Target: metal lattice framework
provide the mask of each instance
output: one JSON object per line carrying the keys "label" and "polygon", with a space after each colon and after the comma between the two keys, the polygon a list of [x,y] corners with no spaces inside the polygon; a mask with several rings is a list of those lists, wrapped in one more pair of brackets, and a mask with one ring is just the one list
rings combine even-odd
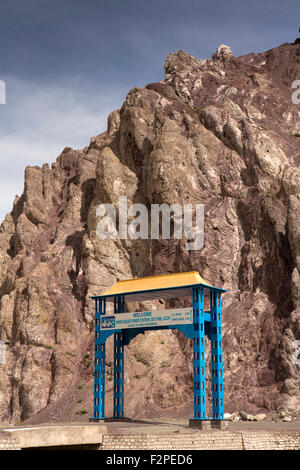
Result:
{"label": "metal lattice framework", "polygon": [[[124,347],[137,335],[149,330],[166,329],[176,328],[193,340],[193,374],[194,396],[194,420],[204,420],[208,419],[219,420],[224,420],[223,373],[222,344],[222,325],[221,294],[226,291],[209,285],[197,274],[193,283],[188,285],[179,283],[174,286],[151,289],[143,289],[139,291],[132,289],[121,293],[123,286],[119,289],[112,289],[101,295],[92,297],[95,302],[95,351],[94,386],[94,414],[91,420],[105,420],[105,344],[108,337],[114,334],[114,376],[113,399],[113,418],[124,419]],[[100,329],[101,316],[106,315],[107,301],[113,301],[115,315],[122,315],[125,311],[125,298],[128,302],[139,299],[167,298],[187,295],[192,298],[193,316],[193,322],[189,324],[160,326],[141,328],[130,328],[104,331]],[[205,335],[211,341],[211,371],[212,393],[212,415],[210,419],[206,415],[206,384],[205,361]],[[209,300],[210,310],[204,311],[204,298],[205,294]],[[151,283],[153,277],[145,278]],[[195,274],[197,273],[180,273],[181,274]],[[185,279],[180,277],[179,282]]]}

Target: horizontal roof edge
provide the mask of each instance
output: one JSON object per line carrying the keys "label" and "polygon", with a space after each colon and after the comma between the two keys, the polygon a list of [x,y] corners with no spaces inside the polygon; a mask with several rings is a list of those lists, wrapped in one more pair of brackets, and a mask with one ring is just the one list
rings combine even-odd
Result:
{"label": "horizontal roof edge", "polygon": [[102,294],[90,296],[90,298],[94,299],[97,298],[110,298],[117,297],[123,295],[133,295],[141,293],[154,292],[165,291],[184,289],[184,288],[188,289],[198,287],[203,287],[207,289],[214,290],[222,292],[227,292],[227,290],[213,286],[211,286],[203,284],[194,284],[185,286],[156,289],[144,291],[139,291],[127,292],[116,294]]}
{"label": "horizontal roof edge", "polygon": [[140,278],[117,281],[110,289],[99,295],[91,296],[91,298],[111,298],[123,295],[141,294],[144,301],[147,293],[160,292],[181,289],[181,290],[188,289],[195,287],[201,287],[222,292],[226,292],[226,290],[221,288],[216,287],[209,284],[203,279],[197,271],[192,271],[190,272],[185,272],[172,274],[168,274],[156,276],[151,276]]}

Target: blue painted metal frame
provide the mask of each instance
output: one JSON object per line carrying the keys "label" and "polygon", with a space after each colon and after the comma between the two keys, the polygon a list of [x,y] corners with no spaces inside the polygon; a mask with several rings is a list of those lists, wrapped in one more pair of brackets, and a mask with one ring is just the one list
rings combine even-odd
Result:
{"label": "blue painted metal frame", "polygon": [[222,329],[221,306],[221,297],[220,293],[212,292],[210,293],[211,309],[211,363],[212,385],[212,409],[213,419],[224,419],[224,408],[223,385],[223,366],[222,343]]}
{"label": "blue painted metal frame", "polygon": [[[224,420],[223,375],[221,294],[224,290],[210,287],[210,312],[204,311],[204,289],[209,287],[200,285],[192,288],[193,314],[193,323],[186,325],[171,325],[159,327],[138,328],[100,331],[100,317],[106,313],[106,297],[94,296],[95,304],[95,356],[94,389],[94,414],[91,419],[100,420],[105,418],[105,344],[108,337],[114,334],[114,376],[113,399],[113,418],[124,418],[124,346],[129,344],[135,336],[149,330],[176,329],[184,333],[187,338],[191,338],[193,342],[193,377],[194,399],[194,414],[193,419],[203,420],[208,419],[206,415],[206,391],[205,368],[205,334],[211,341],[211,364],[212,386],[212,419]],[[114,296],[114,314],[120,314],[125,312],[125,295]]]}
{"label": "blue painted metal frame", "polygon": [[[124,350],[123,333],[121,329],[119,332],[114,333],[114,382],[113,405],[113,418],[124,418]],[[117,314],[124,313],[125,301],[124,296],[119,296],[114,299],[114,313]]]}
{"label": "blue painted metal frame", "polygon": [[193,289],[193,308],[194,320],[193,325],[194,329],[193,344],[193,374],[194,396],[194,419],[199,419],[203,420],[206,419],[205,382],[205,344],[204,299],[204,295],[203,288]]}
{"label": "blue painted metal frame", "polygon": [[105,314],[106,310],[106,300],[100,298],[95,300],[95,333],[94,376],[94,417],[97,419],[105,419],[105,344],[106,338],[101,334],[100,336],[100,317]]}

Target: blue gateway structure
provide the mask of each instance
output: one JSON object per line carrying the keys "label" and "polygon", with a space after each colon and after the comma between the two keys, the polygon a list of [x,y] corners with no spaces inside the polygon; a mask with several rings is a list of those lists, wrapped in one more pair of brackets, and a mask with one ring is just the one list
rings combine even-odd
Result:
{"label": "blue gateway structure", "polygon": [[[222,336],[221,295],[225,290],[210,285],[202,279],[197,271],[183,273],[153,276],[137,279],[118,281],[107,291],[100,295],[91,297],[95,300],[95,358],[94,381],[94,416],[89,419],[95,421],[105,420],[105,344],[108,337],[114,334],[114,375],[113,398],[113,419],[124,419],[124,347],[137,335],[149,330],[176,328],[193,341],[193,374],[194,396],[194,415],[190,420],[190,426],[200,426],[209,420],[219,423],[224,419]],[[157,299],[173,299],[182,298],[191,298],[192,306],[185,308],[139,312],[125,313],[125,303]],[[211,342],[211,374],[212,414],[210,418],[206,416],[206,382],[205,359],[205,334]],[[113,302],[113,310],[108,308],[108,302]]]}

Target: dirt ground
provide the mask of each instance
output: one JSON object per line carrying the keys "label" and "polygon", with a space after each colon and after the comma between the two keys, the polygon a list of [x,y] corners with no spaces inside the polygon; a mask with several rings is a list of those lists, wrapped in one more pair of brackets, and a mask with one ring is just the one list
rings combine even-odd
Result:
{"label": "dirt ground", "polygon": [[[118,421],[109,421],[105,422],[109,433],[140,434],[158,434],[162,433],[165,434],[174,432],[187,433],[194,433],[195,429],[190,428],[186,419],[157,419],[153,420]],[[248,421],[242,421],[234,422],[228,421],[228,426],[227,430],[232,431],[243,431],[247,430],[268,431],[300,431],[300,420],[290,422],[284,422],[280,421],[276,422],[264,421],[260,422]]]}

